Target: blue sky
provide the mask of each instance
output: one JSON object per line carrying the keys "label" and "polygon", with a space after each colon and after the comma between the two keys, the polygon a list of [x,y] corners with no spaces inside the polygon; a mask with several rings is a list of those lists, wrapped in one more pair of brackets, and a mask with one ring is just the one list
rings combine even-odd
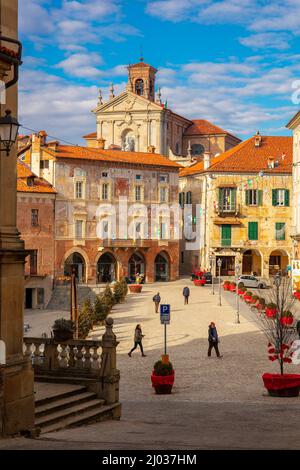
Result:
{"label": "blue sky", "polygon": [[114,82],[117,94],[125,88],[127,76],[126,65],[138,61],[142,47],[145,61],[159,69],[157,85],[161,86],[163,98],[172,110],[187,117],[208,119],[243,138],[253,135],[258,128],[262,134],[288,134],[285,124],[300,107],[300,0],[273,1],[257,0],[229,0],[225,1],[195,0],[20,0],[20,33],[24,48],[24,61],[20,83],[20,120],[24,126],[37,130],[44,129],[53,136],[74,143],[81,143],[81,135],[95,130],[95,119],[90,110],[96,105],[99,86],[106,99],[110,82]]}

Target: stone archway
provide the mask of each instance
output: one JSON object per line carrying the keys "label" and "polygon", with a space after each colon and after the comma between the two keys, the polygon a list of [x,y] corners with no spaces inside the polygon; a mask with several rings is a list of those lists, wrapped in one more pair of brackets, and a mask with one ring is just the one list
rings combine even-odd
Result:
{"label": "stone archway", "polygon": [[97,264],[97,282],[104,283],[109,283],[115,281],[117,278],[117,261],[115,257],[112,253],[108,252],[104,252],[99,258]]}
{"label": "stone archway", "polygon": [[261,254],[259,250],[253,249],[249,250],[244,251],[242,261],[242,274],[248,274],[257,276],[261,276],[262,274],[262,263],[263,259]]}
{"label": "stone archway", "polygon": [[282,274],[286,273],[286,269],[289,264],[290,255],[284,250],[278,249],[276,249],[271,252],[269,256],[269,275],[274,275],[278,272],[281,272]]}
{"label": "stone archway", "polygon": [[129,259],[128,264],[128,277],[133,280],[135,280],[136,275],[139,274],[144,276],[145,279],[146,269],[146,265],[144,256],[139,252],[134,252]]}
{"label": "stone archway", "polygon": [[84,282],[85,282],[86,276],[86,264],[84,258],[81,254],[77,252],[73,252],[72,254],[68,256],[64,263],[64,275],[67,276],[71,276],[73,269],[75,269],[75,272],[76,278],[79,283]]}
{"label": "stone archway", "polygon": [[170,260],[169,256],[166,252],[162,251],[156,256],[154,264],[155,281],[157,282],[166,281],[164,282],[169,281],[170,273]]}

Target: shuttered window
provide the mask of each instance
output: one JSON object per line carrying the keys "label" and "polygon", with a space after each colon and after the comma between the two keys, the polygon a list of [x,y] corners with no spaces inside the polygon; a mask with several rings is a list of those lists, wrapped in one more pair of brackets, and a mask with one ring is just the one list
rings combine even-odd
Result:
{"label": "shuttered window", "polygon": [[248,189],[245,193],[245,198],[246,198],[245,202],[247,206],[262,206],[263,196],[263,192],[262,190],[252,189]]}
{"label": "shuttered window", "polygon": [[231,246],[231,225],[222,225],[221,228],[221,246]]}
{"label": "shuttered window", "polygon": [[275,206],[284,206],[288,207],[290,204],[289,200],[290,200],[289,194],[289,190],[285,189],[273,189],[272,192],[272,205]]}
{"label": "shuttered window", "polygon": [[186,203],[188,204],[192,204],[192,192],[190,191],[189,190],[186,194]]}
{"label": "shuttered window", "polygon": [[258,222],[249,222],[248,225],[248,239],[251,240],[258,240]]}

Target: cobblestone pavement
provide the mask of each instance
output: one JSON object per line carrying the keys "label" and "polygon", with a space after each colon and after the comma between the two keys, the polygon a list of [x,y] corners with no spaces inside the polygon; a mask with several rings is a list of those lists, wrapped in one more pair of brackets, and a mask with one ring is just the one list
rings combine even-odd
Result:
{"label": "cobblestone pavement", "polygon": [[[53,449],[68,448],[73,449],[78,447],[90,449],[129,449],[245,448],[300,448],[299,434],[300,423],[297,417],[300,410],[300,398],[279,399],[267,396],[263,387],[261,376],[263,372],[278,372],[278,364],[268,362],[266,340],[253,321],[247,306],[241,303],[240,325],[235,323],[236,318],[234,294],[222,292],[222,306],[218,305],[218,292],[212,295],[210,286],[194,287],[189,280],[181,280],[173,283],[145,285],[141,294],[130,294],[125,303],[115,307],[112,313],[115,323],[114,330],[120,342],[118,349],[118,366],[121,371],[120,393],[123,410],[121,422],[96,423],[87,427],[61,431],[46,435],[36,441],[21,439],[0,442],[0,448],[44,448]],[[152,298],[157,291],[161,293],[162,303],[171,303],[171,323],[168,327],[168,353],[176,371],[174,393],[168,396],[158,396],[152,391],[150,378],[153,364],[163,352],[163,328],[160,324],[159,315],[155,314]],[[28,335],[33,336],[47,330],[59,312],[41,312],[26,313],[26,321],[33,325]],[[223,359],[207,358],[207,328],[210,321],[215,321],[221,340],[220,347]],[[141,323],[145,335],[144,346],[147,357],[142,358],[139,351],[135,351],[130,359],[127,354],[132,345],[134,328],[137,323]],[[189,305],[183,306],[182,289],[188,284],[192,292]],[[104,330],[100,328],[91,333],[94,338],[100,338]],[[299,366],[289,366],[289,372],[299,372]]]}

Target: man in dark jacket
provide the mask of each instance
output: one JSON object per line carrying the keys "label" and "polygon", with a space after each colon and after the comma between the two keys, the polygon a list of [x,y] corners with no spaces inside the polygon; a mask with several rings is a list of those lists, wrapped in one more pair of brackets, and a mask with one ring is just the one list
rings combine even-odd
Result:
{"label": "man in dark jacket", "polygon": [[219,340],[217,330],[214,322],[211,322],[208,329],[208,340],[209,344],[208,353],[208,357],[211,357],[211,352],[213,347],[214,348],[216,352],[216,354],[218,358],[222,357],[220,354],[218,346]]}
{"label": "man in dark jacket", "polygon": [[155,296],[154,294],[153,301],[155,305],[155,313],[158,313],[159,306],[161,301],[161,298],[159,293],[158,292]]}
{"label": "man in dark jacket", "polygon": [[184,287],[183,291],[184,301],[184,305],[188,304],[190,294],[190,290],[189,287],[185,286],[187,287]]}

